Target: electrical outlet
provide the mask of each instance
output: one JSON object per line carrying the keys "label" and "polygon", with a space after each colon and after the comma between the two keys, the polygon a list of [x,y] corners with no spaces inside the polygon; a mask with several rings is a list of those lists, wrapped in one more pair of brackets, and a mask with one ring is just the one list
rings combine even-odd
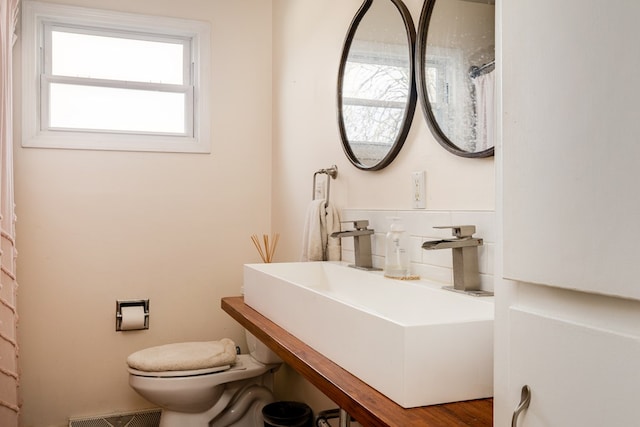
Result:
{"label": "electrical outlet", "polygon": [[411,181],[412,207],[415,209],[426,209],[426,171],[417,171],[411,173]]}

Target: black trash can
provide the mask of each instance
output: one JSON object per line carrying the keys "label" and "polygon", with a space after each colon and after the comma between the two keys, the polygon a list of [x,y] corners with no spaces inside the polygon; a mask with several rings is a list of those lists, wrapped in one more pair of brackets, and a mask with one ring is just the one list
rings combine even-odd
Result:
{"label": "black trash can", "polygon": [[264,419],[264,427],[313,427],[313,413],[311,408],[304,403],[292,401],[280,401],[265,405],[262,410],[262,414]]}

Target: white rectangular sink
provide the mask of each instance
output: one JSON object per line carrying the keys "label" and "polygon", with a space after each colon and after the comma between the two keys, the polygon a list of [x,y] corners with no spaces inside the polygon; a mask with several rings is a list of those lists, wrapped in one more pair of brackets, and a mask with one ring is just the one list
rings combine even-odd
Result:
{"label": "white rectangular sink", "polygon": [[248,305],[401,406],[406,408],[489,397],[493,396],[493,325],[494,309],[493,298],[479,298],[442,290],[439,285],[426,281],[403,281],[384,278],[382,274],[349,268],[344,263],[322,262],[301,262],[297,263],[251,264],[244,265],[244,299]]}

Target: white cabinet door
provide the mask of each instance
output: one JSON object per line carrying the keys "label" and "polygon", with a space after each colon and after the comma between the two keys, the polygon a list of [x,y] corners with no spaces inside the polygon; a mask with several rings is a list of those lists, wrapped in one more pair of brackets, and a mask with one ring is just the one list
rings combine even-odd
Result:
{"label": "white cabinet door", "polygon": [[613,332],[512,308],[509,312],[511,351],[509,365],[509,396],[513,398],[513,408],[517,405],[523,384],[529,385],[532,394],[529,408],[520,415],[518,427],[625,427],[640,425],[638,410],[639,394],[637,390],[640,383],[640,338]]}
{"label": "white cabinet door", "polygon": [[[640,57],[638,53],[640,1],[631,0],[604,2],[597,0],[510,0],[498,2],[500,56],[499,71],[501,139],[498,153],[501,191],[502,243],[500,247],[503,278],[496,285],[496,405],[501,427],[518,403],[522,385],[529,384],[532,394],[530,406],[522,415],[518,427],[615,427],[640,426],[640,416],[636,411],[640,398],[640,333],[635,316],[619,322],[619,310],[628,306],[640,312],[640,143]],[[588,294],[589,304],[578,302]]]}
{"label": "white cabinet door", "polygon": [[640,57],[638,53],[640,1],[561,0],[504,1],[502,5],[503,87],[502,121],[503,125],[504,274],[508,279],[636,299],[640,299],[640,111]]}

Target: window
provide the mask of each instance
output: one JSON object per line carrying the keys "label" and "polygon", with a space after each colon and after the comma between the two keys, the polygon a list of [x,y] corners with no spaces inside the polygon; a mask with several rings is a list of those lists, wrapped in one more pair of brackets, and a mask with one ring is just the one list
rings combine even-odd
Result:
{"label": "window", "polygon": [[385,157],[392,145],[398,137],[405,113],[410,92],[410,56],[405,45],[354,39],[351,44],[347,61],[345,65],[342,92],[342,111],[346,134],[352,150],[357,158],[366,163],[375,162]]}
{"label": "window", "polygon": [[33,147],[182,152],[210,152],[208,119],[209,25],[203,22],[137,15],[26,1],[23,14],[23,66],[25,77],[23,84],[23,147]]}
{"label": "window", "polygon": [[[452,141],[467,141],[476,139],[468,132],[473,132],[475,120],[472,109],[473,105],[470,101],[471,97],[469,93],[471,81],[468,77],[469,64],[464,62],[462,49],[455,48],[448,48],[429,46],[430,53],[425,59],[425,72],[426,88],[431,111],[441,131]],[[459,123],[465,123],[465,126],[460,126]]]}

